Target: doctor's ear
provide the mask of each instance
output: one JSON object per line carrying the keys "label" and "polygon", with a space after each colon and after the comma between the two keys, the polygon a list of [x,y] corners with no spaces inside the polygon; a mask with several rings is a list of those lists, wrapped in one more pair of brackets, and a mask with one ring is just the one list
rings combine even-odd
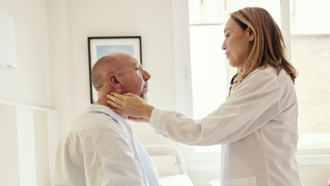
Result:
{"label": "doctor's ear", "polygon": [[249,35],[248,37],[250,38],[248,38],[250,42],[254,40],[255,36],[255,32],[249,27],[247,28]]}
{"label": "doctor's ear", "polygon": [[110,74],[108,77],[107,81],[109,82],[111,86],[118,89],[122,89],[121,83],[120,83],[118,79],[118,75],[114,74]]}

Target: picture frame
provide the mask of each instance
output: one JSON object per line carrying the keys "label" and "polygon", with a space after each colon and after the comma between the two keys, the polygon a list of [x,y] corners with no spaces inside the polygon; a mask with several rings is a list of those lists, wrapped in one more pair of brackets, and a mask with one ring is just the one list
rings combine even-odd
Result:
{"label": "picture frame", "polygon": [[99,59],[104,56],[114,52],[123,52],[131,54],[133,56],[140,61],[140,62],[142,66],[142,53],[141,40],[141,36],[120,36],[116,37],[88,37],[88,45],[89,65],[89,69],[90,91],[90,100],[92,104],[96,102],[97,100],[97,93],[92,84],[91,78],[91,74],[92,68],[97,61]]}

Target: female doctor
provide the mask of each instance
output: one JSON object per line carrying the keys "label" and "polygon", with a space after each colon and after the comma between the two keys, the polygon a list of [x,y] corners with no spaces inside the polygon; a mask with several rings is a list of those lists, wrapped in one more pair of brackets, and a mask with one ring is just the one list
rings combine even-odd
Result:
{"label": "female doctor", "polygon": [[299,173],[299,168],[295,158],[298,139],[297,123],[298,107],[294,84],[297,73],[294,67],[290,64],[286,55],[286,48],[282,34],[277,24],[268,12],[261,8],[245,8],[231,14],[231,18],[227,22],[224,30],[225,38],[222,48],[225,52],[231,66],[238,68],[238,73],[231,86],[230,94],[226,101],[216,110],[204,118],[198,121],[173,111],[163,111],[148,104],[139,97],[130,93],[123,95],[111,93],[108,103],[118,112],[130,115],[132,120],[149,122],[151,126],[171,139],[184,144],[205,146],[210,145],[222,145],[222,153],[221,180],[222,186],[302,186]]}

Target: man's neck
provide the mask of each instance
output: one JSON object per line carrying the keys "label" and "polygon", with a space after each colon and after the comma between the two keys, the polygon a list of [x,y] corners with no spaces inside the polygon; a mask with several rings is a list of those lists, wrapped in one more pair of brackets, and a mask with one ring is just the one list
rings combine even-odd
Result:
{"label": "man's neck", "polygon": [[94,105],[102,105],[108,107],[118,114],[120,116],[125,120],[128,118],[128,115],[122,114],[115,111],[113,107],[108,104],[107,101],[106,96],[104,96],[104,98],[99,97],[98,101],[95,102]]}

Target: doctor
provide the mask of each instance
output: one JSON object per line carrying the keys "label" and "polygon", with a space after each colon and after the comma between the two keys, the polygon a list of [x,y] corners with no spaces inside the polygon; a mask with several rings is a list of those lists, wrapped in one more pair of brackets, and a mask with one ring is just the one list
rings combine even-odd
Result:
{"label": "doctor", "polygon": [[117,112],[129,114],[133,120],[148,122],[159,132],[178,142],[190,145],[222,145],[222,170],[221,178],[222,186],[302,186],[299,173],[299,168],[295,158],[298,139],[297,123],[298,107],[294,84],[297,74],[295,68],[290,64],[286,55],[286,48],[282,34],[277,24],[268,12],[261,8],[245,8],[231,14],[224,30],[225,38],[222,47],[229,61],[230,65],[238,69],[238,73],[233,82],[230,95],[224,103],[217,109],[201,120],[197,121],[174,111],[164,111],[149,105],[137,96],[129,93],[122,95],[114,93],[108,96],[108,102]]}

